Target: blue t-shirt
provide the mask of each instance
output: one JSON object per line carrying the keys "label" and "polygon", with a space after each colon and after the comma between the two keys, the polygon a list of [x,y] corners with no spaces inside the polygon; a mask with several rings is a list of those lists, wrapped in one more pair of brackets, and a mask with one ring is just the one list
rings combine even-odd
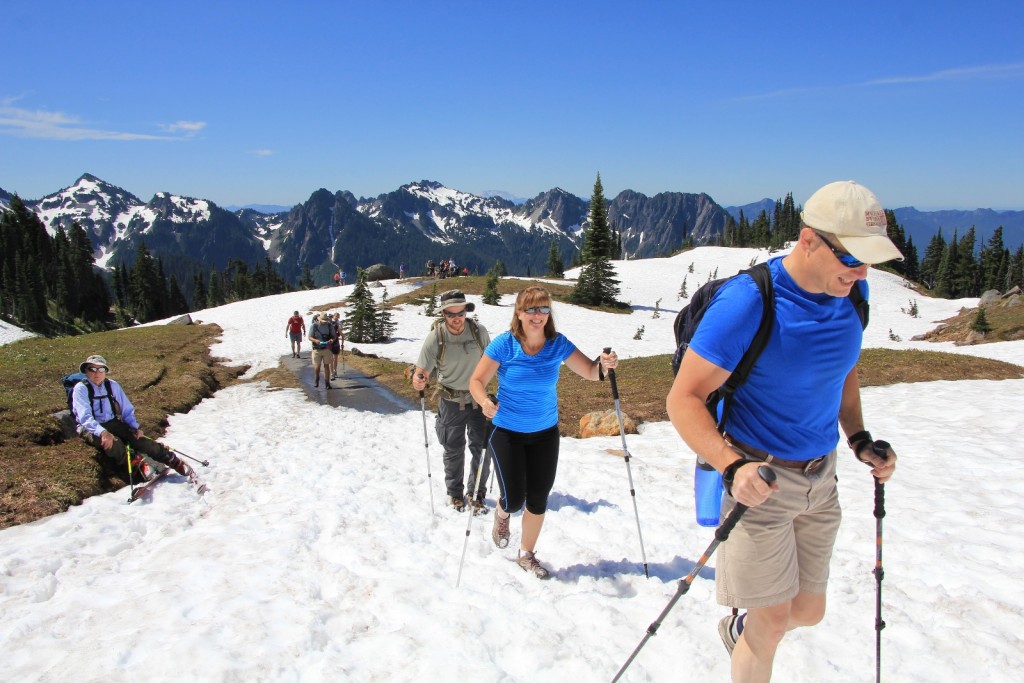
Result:
{"label": "blue t-shirt", "polygon": [[539,352],[532,356],[525,353],[520,342],[507,330],[495,338],[486,348],[484,354],[500,364],[497,374],[499,382],[498,396],[499,408],[492,422],[495,426],[518,432],[529,433],[545,430],[558,424],[557,387],[561,365],[577,348],[559,332],[554,339],[547,340]]}
{"label": "blue t-shirt", "polygon": [[[754,366],[748,380],[736,391],[726,430],[740,441],[785,459],[808,460],[830,452],[838,442],[838,418],[843,384],[849,372],[857,364],[862,340],[862,328],[854,306],[844,297],[809,293],[798,286],[782,265],[782,256],[769,260],[775,295],[776,319],[767,345]],[[689,346],[703,358],[726,370],[734,370],[753,339],[762,315],[762,299],[756,283],[749,277],[739,277],[722,286],[712,300]],[[867,300],[867,283],[861,280],[859,285]]]}

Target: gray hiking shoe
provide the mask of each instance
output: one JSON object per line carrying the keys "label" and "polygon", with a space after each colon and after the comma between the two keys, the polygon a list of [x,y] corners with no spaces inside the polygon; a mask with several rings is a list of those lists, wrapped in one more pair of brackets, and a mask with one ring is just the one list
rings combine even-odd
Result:
{"label": "gray hiking shoe", "polygon": [[449,496],[449,505],[454,508],[458,512],[462,512],[465,510],[466,502],[462,495],[457,496]]}
{"label": "gray hiking shoe", "polygon": [[516,561],[519,566],[525,571],[533,573],[538,579],[547,579],[550,574],[548,570],[539,563],[534,552],[520,550],[519,555]]}
{"label": "gray hiking shoe", "polygon": [[492,539],[495,545],[499,548],[505,548],[508,546],[510,537],[510,515],[503,518],[496,510],[492,530]]}
{"label": "gray hiking shoe", "polygon": [[736,623],[739,619],[739,615],[730,614],[723,618],[718,625],[718,631],[723,643],[731,657],[740,636],[736,632]]}

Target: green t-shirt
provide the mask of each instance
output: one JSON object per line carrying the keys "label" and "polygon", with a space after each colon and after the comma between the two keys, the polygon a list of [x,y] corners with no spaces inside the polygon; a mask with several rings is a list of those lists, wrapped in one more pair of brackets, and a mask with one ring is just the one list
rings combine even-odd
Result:
{"label": "green t-shirt", "polygon": [[[481,325],[477,324],[479,339],[479,345],[470,328],[471,322],[467,319],[462,333],[456,336],[451,334],[443,322],[439,322],[428,334],[423,344],[416,364],[429,374],[437,366],[438,382],[442,385],[451,389],[463,391],[468,390],[468,383],[482,355],[481,346],[485,348],[490,342],[489,332]],[[438,365],[439,344],[437,335],[442,335],[445,349],[441,363]]]}

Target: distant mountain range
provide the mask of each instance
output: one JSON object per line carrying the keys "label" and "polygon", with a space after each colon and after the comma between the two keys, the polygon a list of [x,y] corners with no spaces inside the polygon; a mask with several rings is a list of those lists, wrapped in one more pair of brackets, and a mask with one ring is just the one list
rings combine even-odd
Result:
{"label": "distant mountain range", "polygon": [[[412,274],[420,273],[427,260],[453,259],[473,272],[485,272],[499,259],[514,274],[544,274],[552,240],[556,242],[567,265],[578,251],[589,202],[557,187],[526,200],[472,195],[425,179],[372,198],[356,198],[351,192],[316,189],[305,202],[286,209],[271,205],[256,205],[228,210],[208,200],[158,193],[145,202],[128,191],[86,173],[71,186],[37,200],[23,200],[53,232],[76,221],[90,234],[101,268],[132,262],[141,240],[186,287],[194,274],[225,266],[229,259],[240,259],[250,264],[269,258],[288,281],[297,281],[307,263],[319,284],[327,284],[338,269],[354,274],[356,269],[383,262],[396,270],[403,263]],[[776,201],[768,199],[742,206],[723,208],[704,193],[663,192],[650,197],[627,189],[609,201],[608,218],[620,233],[627,258],[644,258],[671,253],[691,237],[698,244],[711,242],[721,234],[730,214],[737,218],[741,209],[751,221],[763,210],[773,213]],[[1006,245],[1013,249],[1024,240],[1024,211],[966,211],[922,212],[906,207],[895,212],[921,253],[940,225],[946,238],[975,224],[979,239],[987,239],[996,225],[1003,225]],[[0,188],[0,207],[10,203],[11,195]]]}
{"label": "distant mountain range", "polygon": [[[904,229],[905,234],[913,239],[920,258],[933,237],[941,227],[943,236],[949,242],[955,230],[961,238],[970,227],[975,227],[978,248],[990,238],[997,227],[1003,226],[1003,239],[1005,246],[1012,251],[1024,243],[1024,211],[996,211],[989,209],[920,211],[911,206],[893,209],[897,221]],[[775,210],[775,200],[767,198],[745,205],[726,207],[726,211],[738,221],[741,209],[747,220],[754,220],[763,209],[770,218]]]}

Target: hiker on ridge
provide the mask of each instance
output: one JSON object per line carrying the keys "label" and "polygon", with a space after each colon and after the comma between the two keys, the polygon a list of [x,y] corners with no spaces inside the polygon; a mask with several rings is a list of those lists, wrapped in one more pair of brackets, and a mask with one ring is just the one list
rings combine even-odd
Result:
{"label": "hiker on ridge", "polygon": [[[716,292],[688,346],[667,399],[667,411],[673,426],[697,455],[723,474],[726,493],[722,517],[738,502],[750,507],[717,553],[716,582],[718,603],[748,611],[721,619],[718,631],[730,655],[733,682],[770,681],[776,649],[790,629],[818,624],[824,616],[830,560],[841,520],[835,473],[840,426],[855,457],[871,467],[870,473],[884,484],[894,473],[897,455],[889,448],[886,460],[873,453],[873,437],[865,429],[856,367],[862,344],[862,321],[847,295],[857,286],[866,300],[868,266],[903,257],[888,238],[885,212],[873,192],[851,180],[827,184],[812,195],[803,208],[799,239],[790,254],[768,260],[774,291],[775,320],[770,338],[746,382],[737,387],[722,435],[704,401],[728,379],[751,343],[762,316],[763,298],[751,277],[733,277]],[[757,473],[765,463],[777,476],[770,486]]]}
{"label": "hiker on ridge", "polygon": [[192,476],[192,469],[171,450],[154,440],[146,438],[135,414],[135,407],[117,382],[108,378],[109,367],[103,356],[91,355],[80,366],[80,371],[88,377],[76,385],[72,393],[72,412],[78,425],[78,431],[82,440],[99,451],[101,455],[116,471],[127,470],[126,444],[132,448],[131,471],[145,481],[152,479],[159,469],[153,466],[154,461],[170,467],[186,477]]}
{"label": "hiker on ridge", "polygon": [[[467,303],[461,290],[449,290],[440,295],[440,305],[443,318],[433,324],[423,343],[412,377],[413,389],[423,391],[426,387],[429,376],[436,369],[440,397],[434,430],[444,450],[445,482],[449,505],[461,513],[469,504],[474,514],[485,514],[488,510],[484,502],[486,491],[485,483],[489,475],[490,465],[484,452],[487,424],[479,404],[468,392],[470,377],[490,339],[488,330],[465,316],[475,310],[475,303]],[[476,493],[473,489],[481,457],[485,458],[480,484]],[[467,434],[471,460],[467,479],[465,470],[465,454]],[[463,496],[465,480],[467,496]]]}

